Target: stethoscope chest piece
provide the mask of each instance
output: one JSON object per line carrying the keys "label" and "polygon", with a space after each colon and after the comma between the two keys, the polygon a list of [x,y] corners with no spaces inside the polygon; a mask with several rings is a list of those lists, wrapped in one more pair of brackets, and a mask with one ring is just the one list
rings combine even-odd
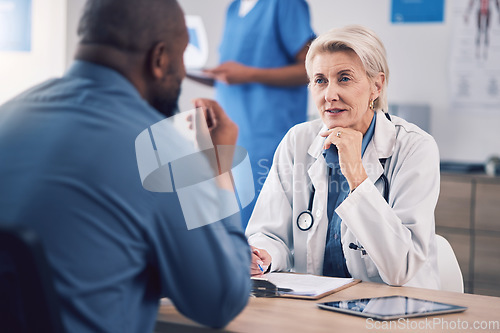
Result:
{"label": "stethoscope chest piece", "polygon": [[310,229],[313,225],[314,221],[312,213],[308,210],[307,210],[300,213],[297,218],[297,224],[298,228],[302,231],[306,231]]}

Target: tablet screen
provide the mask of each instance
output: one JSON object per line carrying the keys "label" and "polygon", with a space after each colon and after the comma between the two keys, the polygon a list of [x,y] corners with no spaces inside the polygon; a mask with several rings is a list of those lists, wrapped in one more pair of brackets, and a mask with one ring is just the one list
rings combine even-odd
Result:
{"label": "tablet screen", "polygon": [[419,299],[403,296],[386,296],[388,297],[368,298],[351,300],[320,303],[317,304],[320,308],[335,311],[353,314],[366,317],[383,320],[388,320],[407,317],[414,317],[465,311],[468,308],[449,304]]}

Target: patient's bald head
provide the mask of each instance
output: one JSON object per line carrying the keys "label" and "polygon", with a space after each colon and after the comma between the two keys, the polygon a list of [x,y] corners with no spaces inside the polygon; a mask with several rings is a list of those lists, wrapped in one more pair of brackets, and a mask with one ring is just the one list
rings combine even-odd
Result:
{"label": "patient's bald head", "polygon": [[124,51],[138,52],[147,50],[153,43],[164,40],[172,41],[181,33],[184,26],[182,11],[176,0],[87,0],[78,28],[78,34],[81,44],[101,44],[111,46]]}

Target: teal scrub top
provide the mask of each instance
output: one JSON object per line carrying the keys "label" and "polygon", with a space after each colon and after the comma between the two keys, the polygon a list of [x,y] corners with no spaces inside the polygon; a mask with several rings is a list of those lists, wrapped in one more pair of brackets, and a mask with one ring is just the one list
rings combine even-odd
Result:
{"label": "teal scrub top", "polygon": [[[248,66],[263,68],[276,68],[294,64],[297,53],[315,36],[310,24],[310,16],[307,2],[303,0],[259,0],[246,16],[240,18],[239,13],[240,0],[236,0],[231,3],[228,9],[225,29],[220,47],[220,63],[235,61]],[[216,82],[216,99],[226,111],[230,117],[239,127],[239,135],[238,144],[247,149],[251,161],[256,192],[260,191],[269,170],[274,152],[282,138],[293,125],[306,121],[307,115],[307,85],[289,87],[273,86],[254,83],[229,85],[221,82]],[[243,220],[247,219],[243,213]]]}

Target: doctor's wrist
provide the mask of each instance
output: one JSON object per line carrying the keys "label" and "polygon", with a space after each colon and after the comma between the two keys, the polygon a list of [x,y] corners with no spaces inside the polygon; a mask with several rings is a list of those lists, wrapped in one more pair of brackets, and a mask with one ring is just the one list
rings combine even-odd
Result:
{"label": "doctor's wrist", "polygon": [[348,182],[349,184],[350,189],[350,193],[354,192],[354,190],[360,186],[368,177],[367,176],[363,176],[356,180],[357,181]]}

